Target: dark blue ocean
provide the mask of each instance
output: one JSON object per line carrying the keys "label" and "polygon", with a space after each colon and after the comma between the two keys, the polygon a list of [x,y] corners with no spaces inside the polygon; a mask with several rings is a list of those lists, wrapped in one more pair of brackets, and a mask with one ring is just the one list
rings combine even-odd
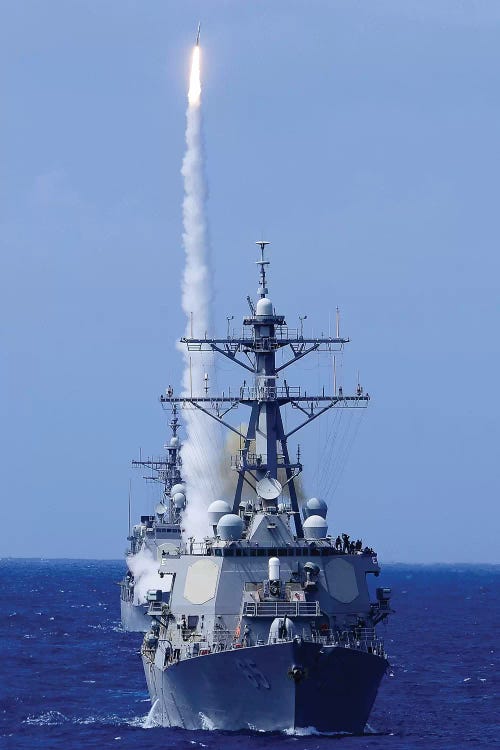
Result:
{"label": "dark blue ocean", "polygon": [[500,566],[449,566],[429,567],[385,566],[379,583],[392,588],[395,613],[387,627],[381,626],[393,671],[384,681],[370,720],[370,734],[360,737],[297,736],[282,734],[191,732],[144,726],[149,707],[138,650],[141,636],[120,631],[118,582],[124,569],[121,562],[46,560],[4,560],[0,562],[1,583],[0,604],[1,632],[0,747],[11,750],[40,748],[72,750],[78,748],[133,748],[151,750],[206,748],[239,748],[243,750],[325,750],[331,746],[340,750],[461,749],[499,745],[499,675],[498,642],[500,635]]}

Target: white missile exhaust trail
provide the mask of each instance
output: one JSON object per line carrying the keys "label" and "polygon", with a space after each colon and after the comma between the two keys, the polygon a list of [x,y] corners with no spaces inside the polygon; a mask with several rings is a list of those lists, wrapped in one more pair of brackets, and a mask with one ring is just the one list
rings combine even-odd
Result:
{"label": "white missile exhaust trail", "polygon": [[[182,289],[182,307],[187,319],[186,337],[202,338],[212,332],[212,281],[209,260],[209,246],[206,207],[207,195],[202,134],[200,58],[199,37],[193,52],[188,98],[186,138],[186,150],[181,171],[184,181],[183,224],[183,244],[185,252],[185,265]],[[220,465],[223,443],[219,425],[208,416],[193,407],[185,410],[184,415],[187,437],[182,446],[183,476],[186,486],[188,500],[182,523],[185,540],[193,536],[198,542],[210,533],[207,517],[207,507],[214,499],[223,499],[223,483],[220,471]],[[205,373],[210,377],[213,370],[213,354],[187,351],[186,345],[180,344],[184,357],[183,396],[205,396]]]}

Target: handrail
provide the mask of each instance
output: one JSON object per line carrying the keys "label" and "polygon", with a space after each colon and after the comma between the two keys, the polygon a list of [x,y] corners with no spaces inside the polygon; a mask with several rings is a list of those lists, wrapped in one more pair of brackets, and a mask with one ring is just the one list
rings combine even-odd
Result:
{"label": "handrail", "polygon": [[317,617],[320,613],[319,602],[291,601],[265,601],[263,602],[245,602],[243,609],[243,616],[252,617]]}

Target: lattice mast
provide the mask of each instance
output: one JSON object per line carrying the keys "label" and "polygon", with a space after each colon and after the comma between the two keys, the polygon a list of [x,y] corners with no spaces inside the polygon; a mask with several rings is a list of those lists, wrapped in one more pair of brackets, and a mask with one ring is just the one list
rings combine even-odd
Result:
{"label": "lattice mast", "polygon": [[[179,429],[178,406],[174,403],[172,407],[172,414],[169,424],[172,434],[170,441],[164,446],[166,453],[164,458],[149,457],[131,461],[133,467],[147,467],[151,473],[142,477],[148,482],[160,482],[163,486],[163,492],[162,503],[167,510],[167,521],[176,522],[178,513],[172,501],[171,492],[173,486],[182,483],[181,468],[182,470],[181,444],[178,434]],[[170,385],[167,390],[167,397],[173,396],[173,390]]]}
{"label": "lattice mast", "polygon": [[[266,240],[255,243],[260,247],[258,300],[255,307],[249,297],[250,316],[244,318],[242,337],[231,336],[229,330],[226,338],[181,338],[182,342],[193,352],[212,351],[222,355],[251,373],[253,377],[253,386],[244,382],[237,395],[214,396],[206,394],[175,398],[170,391],[160,397],[162,404],[197,408],[240,437],[242,446],[235,468],[239,475],[233,502],[233,512],[238,513],[245,481],[255,490],[255,484],[265,477],[277,480],[280,469],[285,472],[297,537],[303,537],[295,480],[302,471],[299,451],[295,462],[290,459],[288,441],[290,437],[317,418],[335,407],[366,407],[369,397],[358,384],[355,395],[344,395],[341,387],[332,394],[308,395],[299,387],[290,387],[285,379],[282,386],[277,383],[281,372],[305,356],[315,351],[339,352],[350,339],[339,336],[338,325],[335,337],[303,337],[302,321],[300,331],[287,326],[285,316],[276,314],[268,295],[266,268],[270,263],[265,257]],[[225,419],[226,415],[241,404],[251,409],[246,435]],[[288,404],[304,413],[304,420],[287,433],[284,428],[280,410]],[[276,361],[276,352],[288,347],[291,357],[278,367]],[[275,500],[263,501],[269,506],[275,505]],[[249,452],[253,442],[256,452]]]}

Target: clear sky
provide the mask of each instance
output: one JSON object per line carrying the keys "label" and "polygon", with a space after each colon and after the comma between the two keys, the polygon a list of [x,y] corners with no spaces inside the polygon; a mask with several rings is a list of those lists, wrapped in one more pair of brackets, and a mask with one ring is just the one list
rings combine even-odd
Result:
{"label": "clear sky", "polygon": [[[189,58],[199,19],[202,23],[205,134],[213,265],[216,276],[215,313],[220,333],[226,331],[226,315],[246,314],[245,296],[256,292],[255,240],[264,234],[271,244],[270,293],[275,305],[292,326],[306,313],[305,332],[327,330],[337,304],[342,310],[342,332],[351,337],[343,374],[346,390],[355,386],[357,369],[372,399],[329,502],[330,532],[347,531],[377,548],[382,561],[499,561],[499,353],[500,5],[496,0],[405,0],[276,0],[269,2],[130,0],[17,1],[3,4],[0,12],[1,120],[1,454],[2,462],[0,555],[27,556],[120,557],[126,547],[128,482],[133,477],[134,516],[151,510],[156,495],[129,466],[138,451],[159,453],[168,433],[158,397],[168,384],[179,385],[183,361],[173,345],[185,327],[180,307],[182,162]],[[301,435],[307,492],[315,496],[318,456],[328,425]],[[304,363],[307,382],[329,385],[331,361]],[[288,372],[289,384],[300,383],[301,374]],[[222,387],[229,367],[225,364],[218,375]]]}

